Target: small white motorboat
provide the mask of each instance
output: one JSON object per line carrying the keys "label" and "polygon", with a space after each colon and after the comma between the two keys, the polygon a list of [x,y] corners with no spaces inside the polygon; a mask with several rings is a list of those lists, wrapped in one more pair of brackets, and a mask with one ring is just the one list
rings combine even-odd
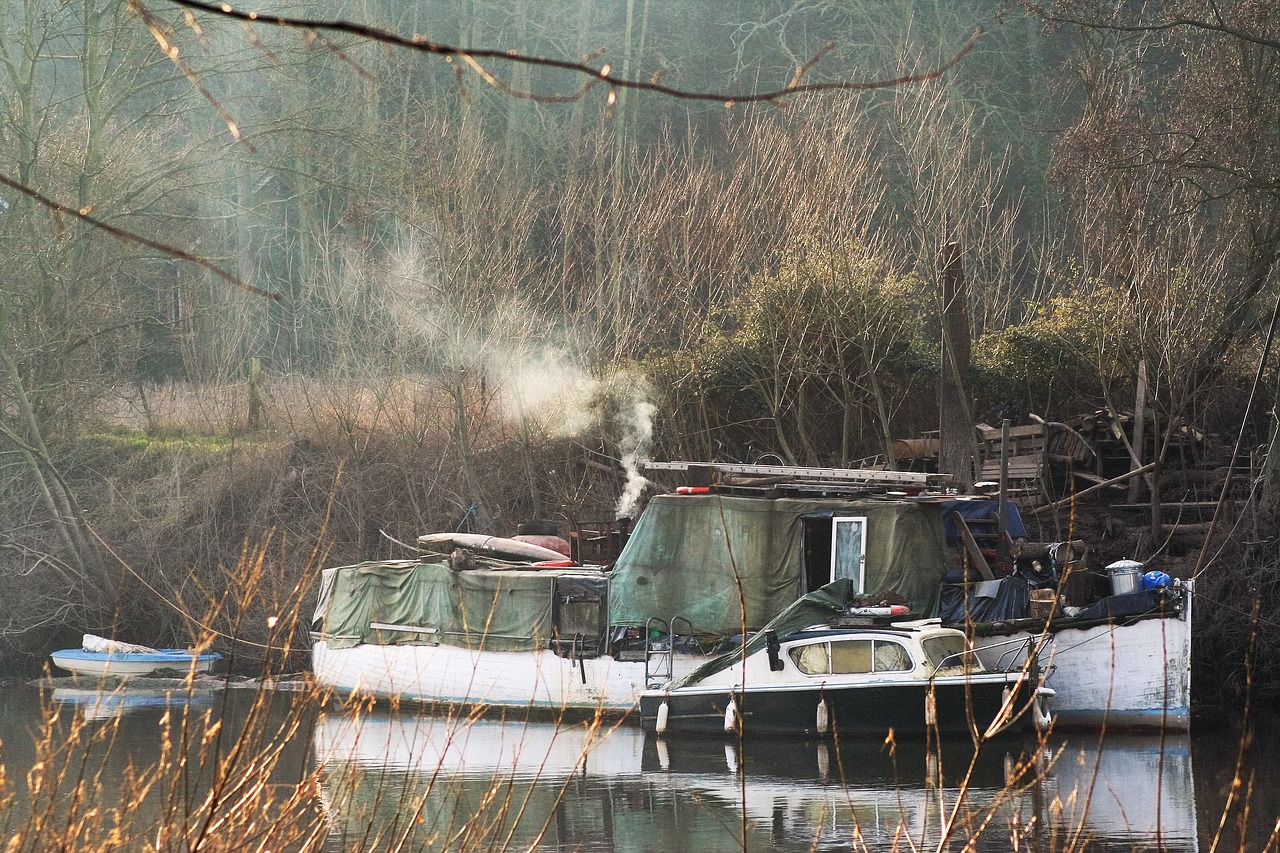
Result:
{"label": "small white motorboat", "polygon": [[796,601],[740,649],[726,653],[684,677],[639,694],[641,726],[658,734],[691,733],[793,734],[810,736],[871,735],[883,738],[891,729],[901,734],[962,733],[985,737],[1049,723],[1039,701],[1053,692],[1041,686],[1032,643],[1021,639],[1007,649],[1004,665],[984,667],[962,631],[942,627],[937,619],[897,622],[890,620],[905,615],[906,607],[845,607],[849,584],[839,580]]}
{"label": "small white motorboat", "polygon": [[55,651],[50,656],[55,666],[79,676],[126,678],[151,674],[159,670],[168,669],[183,672],[207,672],[222,656],[216,653],[200,653],[187,649],[157,649],[86,634],[81,648]]}

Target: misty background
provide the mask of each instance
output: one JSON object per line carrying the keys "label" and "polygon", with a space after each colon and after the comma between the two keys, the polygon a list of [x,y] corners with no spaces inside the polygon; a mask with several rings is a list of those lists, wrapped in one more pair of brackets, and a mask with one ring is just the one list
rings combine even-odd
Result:
{"label": "misty background", "polygon": [[[254,24],[164,0],[0,0],[0,568],[19,605],[0,605],[8,654],[21,658],[46,644],[49,634],[140,623],[180,637],[191,622],[137,587],[143,580],[193,612],[226,587],[247,554],[274,567],[278,588],[244,607],[264,609],[307,583],[318,564],[388,556],[423,531],[461,528],[508,535],[526,519],[584,520],[633,513],[643,504],[645,458],[849,465],[887,455],[890,441],[937,428],[939,251],[949,241],[961,245],[974,350],[973,419],[1065,418],[1098,408],[1131,409],[1140,366],[1160,435],[1188,427],[1264,449],[1273,436],[1267,407],[1248,403],[1266,337],[1277,245],[1277,14],[1256,3],[1229,4],[1230,28],[1156,27],[1158,11],[1066,3],[1039,10],[986,2],[735,2],[625,0],[273,3],[251,7],[261,14],[344,22],[462,49],[449,55],[407,49],[335,28]],[[939,69],[963,52],[957,65],[928,82],[740,102],[741,96],[802,83],[886,81]],[[608,69],[611,76],[714,97],[689,98],[616,87],[569,69],[465,54],[482,48]],[[1259,388],[1275,400],[1274,357]],[[1189,1],[1170,11],[1196,18],[1203,10]],[[128,234],[108,234],[71,210]]]}

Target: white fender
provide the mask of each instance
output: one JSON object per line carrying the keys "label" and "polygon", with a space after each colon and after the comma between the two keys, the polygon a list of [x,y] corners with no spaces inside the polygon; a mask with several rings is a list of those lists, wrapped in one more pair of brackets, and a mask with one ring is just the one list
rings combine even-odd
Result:
{"label": "white fender", "polygon": [[826,734],[829,727],[829,708],[825,698],[821,698],[817,706],[816,715],[816,729],[819,734]]}
{"label": "white fender", "polygon": [[[1045,706],[1046,689],[1042,688],[1037,690],[1032,701],[1032,709],[1033,720],[1037,731],[1042,733],[1048,731],[1052,725],[1053,721],[1052,715]],[[1047,695],[1052,695],[1052,691],[1048,691]]]}
{"label": "white fender", "polygon": [[666,732],[668,726],[669,710],[669,704],[665,699],[659,706],[657,713],[655,729],[658,734],[662,734]]}
{"label": "white fender", "polygon": [[738,721],[738,717],[736,700],[731,697],[726,707],[724,715],[724,732],[729,733],[736,731]]}
{"label": "white fender", "polygon": [[936,697],[932,689],[926,693],[925,700],[925,721],[927,727],[937,727],[937,720]]}

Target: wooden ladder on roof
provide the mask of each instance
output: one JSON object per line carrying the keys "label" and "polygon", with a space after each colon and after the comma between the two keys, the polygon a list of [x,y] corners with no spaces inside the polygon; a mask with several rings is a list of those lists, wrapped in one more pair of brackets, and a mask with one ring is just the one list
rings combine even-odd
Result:
{"label": "wooden ladder on roof", "polygon": [[712,485],[733,477],[776,478],[780,481],[853,485],[869,487],[905,488],[940,490],[954,484],[950,474],[923,473],[889,470],[730,463],[703,463],[682,461],[660,462],[651,461],[645,464],[645,470],[685,472],[690,485]]}

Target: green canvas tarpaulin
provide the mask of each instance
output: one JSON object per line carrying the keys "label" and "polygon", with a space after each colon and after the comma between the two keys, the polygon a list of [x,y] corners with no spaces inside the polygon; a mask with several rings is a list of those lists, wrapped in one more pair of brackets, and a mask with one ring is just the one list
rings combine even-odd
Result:
{"label": "green canvas tarpaulin", "polygon": [[[946,563],[941,504],[889,499],[818,499],[667,495],[652,499],[608,578],[608,625],[643,626],[651,616],[665,620],[683,616],[698,635],[731,636],[761,627],[800,596],[804,578],[818,578],[829,572],[827,565],[804,567],[806,527],[817,545],[831,537],[831,518],[866,518],[865,595],[899,595],[918,617],[934,616]],[[374,562],[326,570],[317,616],[332,648],[349,648],[364,643],[395,644],[433,642],[499,651],[543,649],[553,640],[557,583],[564,570],[544,571],[477,557],[474,569],[452,572],[447,560]],[[589,570],[578,571],[594,579],[591,595],[603,576]],[[813,547],[809,559],[822,562],[822,548]],[[574,596],[562,603],[572,618]]]}
{"label": "green canvas tarpaulin", "polygon": [[[332,648],[350,648],[363,643],[394,644],[433,642],[498,651],[522,651],[546,647],[551,638],[555,575],[536,571],[504,570],[498,562],[477,559],[477,565],[489,565],[489,570],[452,571],[446,561],[428,562],[391,561],[366,563],[329,570],[321,605],[322,628]],[[373,627],[377,623],[416,629],[400,630]]]}
{"label": "green canvas tarpaulin", "polygon": [[699,634],[736,635],[745,629],[757,630],[794,601],[802,592],[804,518],[830,515],[867,517],[865,594],[896,594],[909,602],[913,612],[923,618],[935,614],[939,589],[946,568],[944,532],[939,504],[889,499],[768,499],[711,495],[663,495],[651,500],[614,567],[610,583],[610,625],[644,625],[648,618],[685,617]]}
{"label": "green canvas tarpaulin", "polygon": [[679,687],[696,683],[741,662],[764,647],[768,641],[766,630],[771,631],[780,639],[810,626],[824,624],[836,617],[842,616],[853,602],[854,598],[851,580],[841,579],[805,595],[787,607],[743,645],[708,661],[674,683],[672,687]]}

